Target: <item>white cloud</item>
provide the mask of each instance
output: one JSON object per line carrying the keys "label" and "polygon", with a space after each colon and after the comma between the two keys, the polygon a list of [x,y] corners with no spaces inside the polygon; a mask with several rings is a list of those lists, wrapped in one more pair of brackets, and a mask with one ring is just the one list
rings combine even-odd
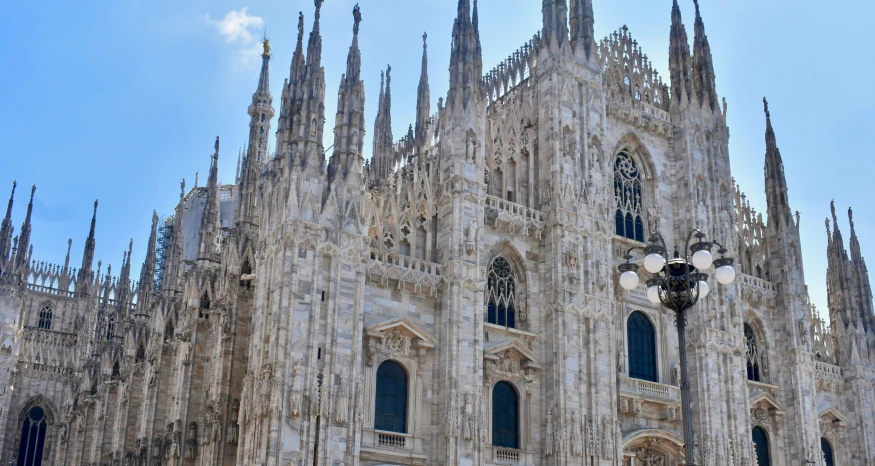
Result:
{"label": "white cloud", "polygon": [[264,20],[260,17],[248,14],[248,7],[244,7],[238,10],[232,10],[226,13],[223,19],[217,20],[212,19],[208,14],[205,18],[206,22],[214,27],[227,43],[233,47],[233,54],[236,59],[236,66],[243,68],[248,68],[256,63],[261,50],[261,44],[256,38],[259,31],[264,25]]}

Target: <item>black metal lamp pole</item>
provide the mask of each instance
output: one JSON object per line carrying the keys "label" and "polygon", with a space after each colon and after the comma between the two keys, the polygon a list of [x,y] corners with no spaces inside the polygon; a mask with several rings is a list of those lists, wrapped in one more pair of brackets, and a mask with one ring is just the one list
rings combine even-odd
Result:
{"label": "black metal lamp pole", "polygon": [[[691,407],[685,337],[686,311],[707,295],[710,290],[707,280],[708,275],[700,272],[713,264],[717,271],[716,277],[721,284],[730,284],[734,279],[735,273],[731,266],[734,260],[725,256],[727,249],[718,242],[704,242],[705,234],[694,228],[686,239],[683,257],[677,250],[672,258],[668,257],[664,239],[661,234],[654,232],[648,240],[649,245],[643,249],[645,254],[644,268],[653,275],[646,283],[648,288],[648,299],[654,304],[661,304],[675,312],[678,337],[681,376],[680,385],[684,435],[685,465],[694,466],[694,449],[692,427]],[[627,262],[618,266],[621,286],[629,291],[639,284],[637,273],[638,265],[631,263],[631,248],[625,256]],[[718,245],[721,258],[714,260],[709,252],[713,245]],[[694,236],[699,241],[690,244]]]}

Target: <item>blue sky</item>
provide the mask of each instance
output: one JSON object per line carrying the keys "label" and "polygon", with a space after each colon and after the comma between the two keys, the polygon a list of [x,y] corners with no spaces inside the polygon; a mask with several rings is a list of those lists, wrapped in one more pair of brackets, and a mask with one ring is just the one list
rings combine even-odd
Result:
{"label": "blue sky", "polygon": [[[220,181],[233,182],[237,154],[247,138],[247,108],[258,77],[258,43],[266,26],[273,48],[271,88],[277,108],[283,79],[287,75],[296,37],[297,11],[304,11],[308,33],[314,16],[312,0],[94,0],[82,1],[9,2],[0,18],[0,184],[0,196],[4,203],[13,179],[20,183],[13,220],[17,230],[24,216],[27,187],[36,183],[33,241],[37,259],[62,263],[69,237],[73,239],[72,263],[79,264],[94,199],[99,198],[97,257],[118,267],[130,237],[134,239],[134,270],[142,263],[153,208],[168,215],[178,197],[181,177],[192,187],[196,171],[204,184],[215,135],[221,136]],[[851,204],[864,253],[875,250],[875,207],[871,204],[873,159],[869,152],[875,94],[867,89],[875,70],[874,2],[851,0],[829,4],[812,0],[702,0],[701,7],[714,57],[719,95],[728,99],[732,172],[759,212],[765,210],[763,189],[764,125],[761,97],[768,96],[774,125],[786,167],[792,208],[802,212],[802,238],[807,281],[813,301],[825,311],[825,236],[823,220],[829,213],[829,201],[835,198],[845,239],[849,238],[846,209]],[[381,69],[393,65],[393,122],[396,139],[413,123],[423,30],[429,33],[429,69],[433,110],[446,93],[450,35],[456,2],[452,0],[360,0],[364,20],[360,37],[369,131],[375,116]],[[666,77],[671,0],[594,0],[596,37],[603,37],[625,24],[661,73]],[[480,20],[485,68],[489,69],[521,45],[541,27],[540,0],[480,0]],[[326,0],[322,16],[328,138],[336,105],[336,92],[350,42],[353,0]],[[692,39],[694,10],[692,0],[680,0],[685,23]],[[368,155],[372,144],[368,134],[364,142]]]}

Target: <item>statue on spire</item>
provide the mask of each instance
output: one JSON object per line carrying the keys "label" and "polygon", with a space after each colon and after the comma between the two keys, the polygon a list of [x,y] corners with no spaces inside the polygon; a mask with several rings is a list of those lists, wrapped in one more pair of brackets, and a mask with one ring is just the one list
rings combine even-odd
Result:
{"label": "statue on spire", "polygon": [[356,4],[353,9],[354,25],[354,30],[353,28],[354,35],[358,35],[360,23],[362,22],[362,17],[360,12],[360,8],[358,4]]}
{"label": "statue on spire", "polygon": [[270,42],[269,38],[265,37],[263,40],[263,56],[269,56],[270,54],[271,49]]}

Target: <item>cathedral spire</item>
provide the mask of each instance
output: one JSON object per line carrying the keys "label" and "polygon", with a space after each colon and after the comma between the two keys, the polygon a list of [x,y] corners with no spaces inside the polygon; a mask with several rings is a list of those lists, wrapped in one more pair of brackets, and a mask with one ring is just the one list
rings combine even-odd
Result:
{"label": "cathedral spire", "polygon": [[240,167],[239,198],[236,215],[236,224],[247,231],[255,222],[257,198],[257,184],[258,168],[267,157],[267,138],[270,131],[270,123],[274,115],[274,110],[272,106],[272,96],[269,90],[269,81],[270,43],[269,39],[265,38],[263,44],[262,65],[258,84],[247,113],[250,117],[249,130],[249,138],[246,152]]}
{"label": "cathedral spire", "polygon": [[0,267],[3,267],[6,261],[8,261],[11,250],[11,244],[14,227],[12,226],[11,217],[15,191],[17,184],[14,180],[12,186],[12,190],[8,202],[6,213],[0,225]]}
{"label": "cathedral spire", "polygon": [[17,252],[16,267],[19,268],[28,262],[30,250],[31,222],[33,207],[33,203],[36,187],[34,184],[31,190],[31,194],[24,222],[20,230]]}
{"label": "cathedral spire", "polygon": [[390,174],[393,167],[393,141],[391,111],[391,66],[387,66],[385,73],[381,72],[381,81],[377,116],[374,125],[373,158],[371,169],[371,179],[372,183],[378,183],[387,178]]}
{"label": "cathedral spire", "polygon": [[308,42],[306,62],[309,68],[321,68],[322,37],[320,31],[320,27],[321,7],[325,0],[314,0],[315,8],[313,28],[310,34]]}
{"label": "cathedral spire", "polygon": [[450,83],[447,100],[447,108],[466,108],[472,99],[476,97],[475,88],[478,88],[482,75],[482,54],[478,46],[479,34],[471,18],[470,11],[470,0],[459,0],[457,10],[457,17],[454,23],[452,35],[452,45],[450,67]]}
{"label": "cathedral spire", "polygon": [[696,14],[694,32],[693,69],[693,85],[695,94],[699,104],[710,109],[712,112],[719,110],[719,104],[716,89],[713,60],[704,25],[700,12],[698,0],[694,0]]}
{"label": "cathedral spire", "polygon": [[215,262],[219,261],[218,256],[221,243],[221,236],[219,220],[218,181],[217,177],[219,153],[219,137],[217,136],[214,147],[215,151],[211,158],[211,163],[207,188],[207,197],[199,233],[199,246],[197,259]]}
{"label": "cathedral spire", "polygon": [[415,146],[417,155],[425,148],[428,142],[428,125],[430,117],[430,91],[428,79],[427,40],[427,33],[423,33],[423,49],[421,73],[417,93],[415,136]]}
{"label": "cathedral spire", "polygon": [[549,45],[557,48],[563,45],[568,39],[568,8],[566,0],[543,0],[542,5],[543,28],[542,37],[547,40]]}
{"label": "cathedral spire", "polygon": [[673,0],[673,4],[671,17],[669,63],[672,93],[671,98],[671,106],[678,109],[686,107],[693,95],[691,84],[691,66],[690,49],[687,34],[683,24],[680,9],[677,0]]}
{"label": "cathedral spire", "polygon": [[570,6],[571,10],[570,15],[570,32],[572,44],[576,47],[583,47],[586,58],[591,60],[593,52],[596,48],[596,43],[594,37],[594,18],[592,0],[570,0]]}
{"label": "cathedral spire", "polygon": [[364,84],[361,78],[361,54],[358,43],[358,35],[362,18],[359,6],[355,5],[352,13],[354,22],[352,42],[348,53],[346,73],[342,77],[338,93],[338,105],[335,126],[334,150],[330,159],[328,169],[328,176],[329,184],[334,182],[338,175],[345,180],[352,173],[356,174],[361,172],[364,125]]}
{"label": "cathedral spire", "polygon": [[780,152],[777,146],[775,133],[772,125],[767,99],[763,98],[764,110],[766,117],[766,130],[765,137],[766,147],[765,164],[764,168],[767,204],[768,221],[770,225],[775,225],[779,228],[785,228],[793,229],[794,225],[787,195],[788,191],[784,170],[784,166]]}
{"label": "cathedral spire", "polygon": [[82,261],[78,274],[78,277],[75,289],[75,293],[81,297],[87,294],[92,283],[94,275],[92,269],[95,252],[95,242],[96,214],[99,200],[95,200],[93,207],[93,214],[88,237],[86,238]]}
{"label": "cathedral spire", "polygon": [[159,221],[157,211],[153,211],[152,221],[149,239],[147,245],[146,257],[143,264],[140,273],[137,301],[137,306],[139,310],[148,311],[149,304],[154,289],[156,266],[157,229]]}

